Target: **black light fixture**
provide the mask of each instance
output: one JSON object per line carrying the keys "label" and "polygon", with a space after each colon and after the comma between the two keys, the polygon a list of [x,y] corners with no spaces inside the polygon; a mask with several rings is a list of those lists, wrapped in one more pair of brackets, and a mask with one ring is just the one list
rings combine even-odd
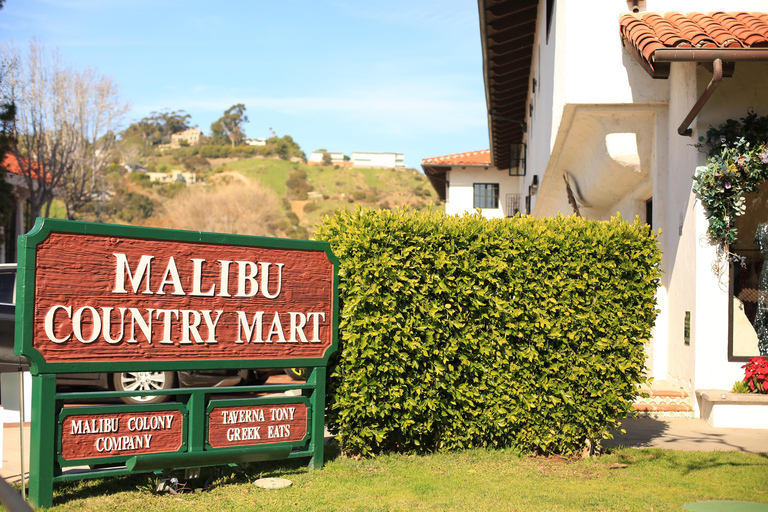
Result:
{"label": "black light fixture", "polygon": [[526,143],[512,143],[510,146],[510,155],[509,176],[525,176],[526,168]]}
{"label": "black light fixture", "polygon": [[532,195],[536,195],[538,190],[539,184],[538,175],[534,175],[532,179],[532,183],[530,187],[530,194]]}

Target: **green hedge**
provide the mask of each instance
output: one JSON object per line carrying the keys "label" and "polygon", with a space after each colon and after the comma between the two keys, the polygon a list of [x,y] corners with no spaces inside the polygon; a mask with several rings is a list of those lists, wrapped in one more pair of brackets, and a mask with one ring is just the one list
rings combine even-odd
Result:
{"label": "green hedge", "polygon": [[456,218],[439,213],[359,210],[338,212],[321,225],[316,238],[329,241],[340,262],[340,350],[330,370],[328,420],[347,453],[372,454],[383,450],[417,452],[487,446],[516,446],[525,451],[570,454],[583,447],[586,440],[599,441],[626,415],[644,374],[644,348],[656,315],[655,293],[659,278],[660,250],[648,226],[616,219],[606,222],[587,221],[578,217],[535,219],[528,217],[489,221],[476,214]]}

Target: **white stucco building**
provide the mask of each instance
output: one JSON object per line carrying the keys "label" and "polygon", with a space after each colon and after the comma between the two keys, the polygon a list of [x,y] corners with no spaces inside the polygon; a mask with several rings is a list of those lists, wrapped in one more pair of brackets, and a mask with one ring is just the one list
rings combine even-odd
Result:
{"label": "white stucco building", "polygon": [[333,165],[343,164],[344,160],[344,156],[342,152],[336,152],[330,151],[319,150],[311,152],[308,162],[311,165],[319,165],[323,163],[323,158],[325,154],[328,154],[330,158],[330,163]]}
{"label": "white stucco building", "polygon": [[491,165],[489,149],[424,159],[421,164],[423,169],[439,196],[445,203],[445,212],[450,215],[459,215],[479,209],[482,215],[488,218],[499,218],[510,217],[522,211],[520,188],[520,177],[512,177],[507,170],[501,170]]}
{"label": "white stucco building", "polygon": [[[649,375],[693,395],[697,389],[729,389],[743,377],[742,364],[752,355],[757,355],[756,336],[745,311],[748,298],[734,296],[734,269],[719,277],[711,269],[717,252],[705,239],[708,222],[692,190],[694,172],[707,158],[695,145],[708,129],[730,119],[741,119],[751,110],[762,116],[768,115],[768,22],[766,0],[703,0],[694,4],[684,0],[596,0],[587,4],[574,0],[478,0],[491,150],[488,166],[463,182],[484,182],[486,169],[501,169],[499,186],[517,186],[523,211],[537,217],[578,212],[588,219],[608,219],[618,212],[629,221],[638,216],[658,231],[663,273],[657,295],[658,316],[652,342],[647,346]],[[748,229],[739,235],[754,265],[749,271],[758,273],[763,260],[751,245],[756,223],[768,221],[768,206],[747,208]],[[444,184],[432,179],[433,186],[452,203],[455,167],[445,174]],[[526,155],[522,177],[505,176],[506,170],[517,165],[517,154]],[[465,206],[451,205],[451,212],[470,208],[471,202],[465,198]],[[694,415],[701,415],[701,404],[693,400]]]}

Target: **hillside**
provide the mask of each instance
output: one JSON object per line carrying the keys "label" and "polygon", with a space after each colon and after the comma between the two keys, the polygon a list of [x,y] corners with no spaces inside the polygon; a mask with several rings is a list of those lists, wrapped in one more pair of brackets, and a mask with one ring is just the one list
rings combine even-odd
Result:
{"label": "hillside", "polygon": [[[101,220],[170,228],[200,229],[181,204],[183,199],[206,218],[200,221],[208,230],[238,232],[245,234],[307,238],[313,234],[322,217],[344,207],[393,208],[405,206],[419,211],[439,203],[439,199],[423,174],[413,169],[359,169],[316,166],[274,158],[253,157],[238,159],[208,159],[194,171],[199,181],[192,185],[150,183],[145,174],[135,173],[113,176],[116,192],[112,201],[113,207],[104,209],[110,217]],[[150,158],[143,163],[152,169],[169,171],[182,168],[168,156]],[[243,214],[242,210],[265,210],[228,230],[226,221],[216,222],[216,218],[226,219]],[[253,201],[245,190],[260,186],[276,199],[262,198]],[[176,219],[183,217],[186,223],[180,227]]]}

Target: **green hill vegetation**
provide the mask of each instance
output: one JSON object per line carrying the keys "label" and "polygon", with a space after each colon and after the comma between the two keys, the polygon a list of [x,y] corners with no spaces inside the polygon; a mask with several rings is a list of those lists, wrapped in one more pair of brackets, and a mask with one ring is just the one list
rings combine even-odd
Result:
{"label": "green hill vegetation", "polygon": [[151,172],[189,171],[195,178],[194,184],[181,181],[165,183],[150,180],[150,174],[138,171],[129,172],[121,165],[112,165],[106,175],[111,190],[108,199],[90,204],[81,214],[81,219],[169,228],[306,239],[312,235],[324,216],[331,214],[339,208],[356,208],[389,209],[406,206],[415,210],[423,210],[440,201],[423,174],[413,169],[374,169],[308,165],[300,161],[285,160],[278,157],[251,156],[220,158],[205,158],[197,154],[193,163],[186,154],[188,147],[167,153],[138,159],[139,165]]}
{"label": "green hill vegetation", "polygon": [[92,172],[85,201],[75,204],[66,195],[58,194],[51,210],[54,216],[87,221],[120,223],[168,228],[307,239],[312,235],[324,216],[343,208],[387,209],[406,206],[415,210],[423,210],[440,201],[423,174],[413,169],[358,169],[336,165],[308,165],[305,154],[289,134],[278,137],[275,131],[258,146],[246,144],[242,126],[248,120],[244,105],[238,104],[225,111],[223,116],[211,125],[210,137],[190,125],[190,117],[184,110],[155,112],[129,126],[114,139],[108,165]]}

